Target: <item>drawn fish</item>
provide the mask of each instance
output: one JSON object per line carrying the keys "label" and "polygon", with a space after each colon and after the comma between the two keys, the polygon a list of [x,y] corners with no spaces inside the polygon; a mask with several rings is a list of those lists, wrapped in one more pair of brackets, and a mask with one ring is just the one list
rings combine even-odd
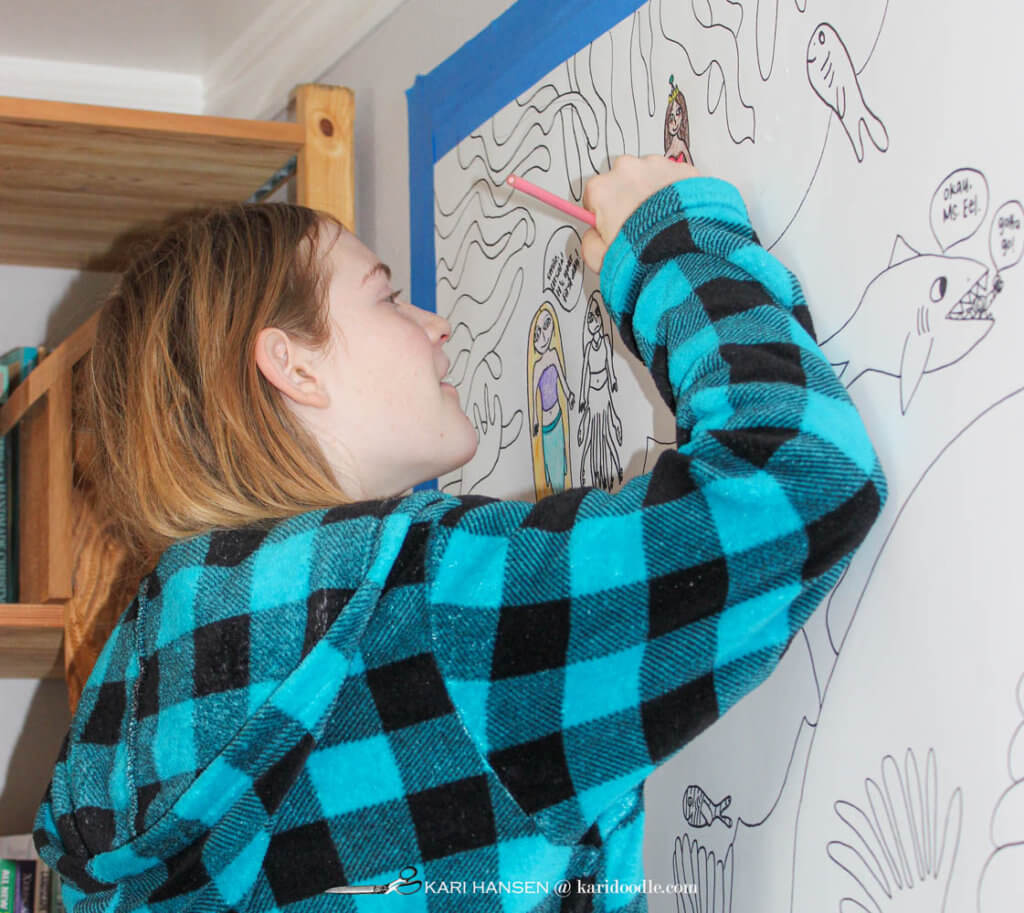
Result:
{"label": "drawn fish", "polygon": [[[937,254],[920,254],[900,236],[896,237],[888,267],[870,282],[852,316],[821,345],[847,388],[862,374],[871,370],[899,377],[901,410],[905,413],[924,374],[944,368],[965,357],[995,325],[990,306],[995,294],[987,292],[988,267],[975,259]],[[837,361],[828,351],[836,352],[840,347],[847,360]]]}
{"label": "drawn fish", "polygon": [[857,160],[862,162],[864,155],[862,125],[872,143],[883,153],[887,150],[889,141],[885,126],[866,104],[848,51],[835,29],[827,23],[821,23],[814,29],[807,47],[806,62],[808,79],[814,91],[837,115],[853,147]]}
{"label": "drawn fish", "polygon": [[698,785],[690,785],[685,791],[682,802],[684,819],[693,827],[701,827],[710,826],[716,818],[721,820],[727,828],[732,826],[731,818],[721,813],[731,804],[731,796],[727,796],[717,805],[713,804],[706,793]]}

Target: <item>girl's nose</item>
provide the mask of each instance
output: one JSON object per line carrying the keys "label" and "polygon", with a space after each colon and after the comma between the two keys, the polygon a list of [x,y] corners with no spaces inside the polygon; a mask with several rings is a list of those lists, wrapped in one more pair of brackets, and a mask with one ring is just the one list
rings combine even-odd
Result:
{"label": "girl's nose", "polygon": [[431,337],[434,341],[445,342],[451,336],[451,327],[449,321],[444,317],[436,313],[427,311],[429,325],[430,329]]}
{"label": "girl's nose", "polygon": [[451,327],[449,321],[444,317],[438,314],[419,307],[413,306],[418,321],[432,342],[444,343],[451,336]]}

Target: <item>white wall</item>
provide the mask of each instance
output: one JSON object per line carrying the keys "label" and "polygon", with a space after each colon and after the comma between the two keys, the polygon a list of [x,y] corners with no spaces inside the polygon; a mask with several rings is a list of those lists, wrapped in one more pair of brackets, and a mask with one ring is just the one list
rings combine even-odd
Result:
{"label": "white wall", "polygon": [[[418,74],[430,71],[512,5],[511,0],[480,0],[471,4],[450,0],[409,0],[318,80],[351,87],[356,93],[356,146],[357,230],[361,238],[393,267],[396,284],[408,290],[410,269],[407,113],[405,92]],[[50,770],[69,720],[63,682],[0,679],[0,835],[31,830],[36,806],[48,782]],[[0,353],[18,345],[57,344],[89,314],[113,281],[109,275],[0,265]]]}

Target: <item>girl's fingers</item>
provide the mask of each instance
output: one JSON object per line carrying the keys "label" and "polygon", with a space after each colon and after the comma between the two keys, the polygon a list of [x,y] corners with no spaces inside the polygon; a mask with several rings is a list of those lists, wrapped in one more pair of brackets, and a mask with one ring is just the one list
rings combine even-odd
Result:
{"label": "girl's fingers", "polygon": [[596,229],[590,228],[583,234],[581,246],[581,254],[586,265],[596,273],[600,273],[603,258],[607,250],[608,246]]}

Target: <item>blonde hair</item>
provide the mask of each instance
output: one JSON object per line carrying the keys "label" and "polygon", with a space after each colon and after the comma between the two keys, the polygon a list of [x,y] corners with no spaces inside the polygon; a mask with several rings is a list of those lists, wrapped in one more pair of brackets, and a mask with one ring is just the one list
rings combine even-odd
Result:
{"label": "blonde hair", "polygon": [[129,548],[139,556],[153,556],[177,540],[217,528],[233,528],[347,502],[320,447],[259,370],[254,357],[257,334],[266,327],[276,327],[310,347],[323,348],[331,342],[325,291],[329,278],[318,259],[319,241],[327,226],[342,227],[334,218],[304,207],[277,203],[223,205],[176,217],[128,267],[103,306],[96,337],[77,396],[82,429],[93,436],[91,461],[83,468],[101,509],[106,508]]}
{"label": "blonde hair", "polygon": [[[534,314],[530,324],[528,348],[528,421],[532,424],[535,420],[539,425],[542,420],[542,411],[537,405],[539,379],[535,370],[544,353],[536,353],[534,342],[537,326],[543,313],[549,313],[553,321],[552,335],[549,350],[554,351],[563,376],[567,378],[558,316],[554,306],[545,300]],[[566,469],[557,489],[548,483],[545,470],[542,436],[542,430],[536,435],[531,435],[535,492],[537,501],[572,485],[568,414],[569,408],[560,383],[556,387],[561,416],[561,423],[565,441]]]}

